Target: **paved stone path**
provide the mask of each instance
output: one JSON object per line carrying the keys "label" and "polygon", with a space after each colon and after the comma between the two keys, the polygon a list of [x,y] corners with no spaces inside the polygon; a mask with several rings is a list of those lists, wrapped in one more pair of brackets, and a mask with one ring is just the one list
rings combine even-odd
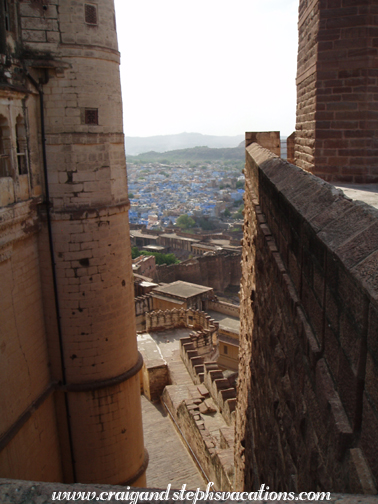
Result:
{"label": "paved stone path", "polygon": [[181,329],[173,329],[162,332],[152,332],[151,337],[158,347],[161,354],[167,363],[169,370],[172,384],[183,385],[194,385],[187,370],[180,356],[179,343],[180,338],[188,336],[192,331],[191,329],[179,328]]}
{"label": "paved stone path", "polygon": [[147,484],[148,488],[158,488],[165,489],[170,482],[173,489],[180,489],[184,483],[187,489],[206,489],[206,484],[202,478],[199,471],[188,453],[174,427],[164,408],[161,404],[153,404],[145,397],[141,395],[144,433],[144,442],[150,456],[149,465],[147,471]]}
{"label": "paved stone path", "polygon": [[[184,443],[175,428],[164,407],[160,404],[151,404],[146,397],[142,396],[142,408],[144,432],[144,442],[150,456],[149,466],[147,470],[147,483],[148,487],[166,488],[169,482],[175,488],[180,489],[185,482],[187,489],[207,488],[199,470],[191,458]],[[150,354],[158,353],[168,364],[172,384],[169,388],[170,398],[175,409],[182,401],[191,397],[193,393],[198,393],[197,386],[193,384],[189,374],[180,356],[179,348],[179,338],[188,336],[191,330],[184,329],[173,329],[168,331],[151,333],[147,342],[147,335],[142,335],[138,341],[138,345],[145,345],[148,341]],[[219,429],[229,429],[221,414],[217,412],[211,415],[203,415],[205,426],[220,445],[220,434]],[[151,346],[152,340],[156,343],[159,353]]]}

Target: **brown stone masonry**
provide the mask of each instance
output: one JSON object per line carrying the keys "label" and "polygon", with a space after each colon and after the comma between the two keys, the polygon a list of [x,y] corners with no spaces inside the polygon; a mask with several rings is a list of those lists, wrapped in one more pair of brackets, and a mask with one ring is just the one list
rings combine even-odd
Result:
{"label": "brown stone masonry", "polygon": [[84,0],[8,1],[10,21],[6,26],[0,15],[0,61],[8,70],[0,74],[0,126],[1,130],[0,187],[0,274],[2,285],[0,294],[1,362],[0,475],[12,478],[144,485],[147,456],[144,449],[141,415],[139,372],[142,362],[137,346],[128,217],[129,207],[122,116],[122,110],[114,4],[112,0],[101,0],[88,4]]}
{"label": "brown stone masonry", "polygon": [[301,0],[299,10],[299,34],[297,88],[297,113],[295,157],[297,165],[329,181],[364,183],[378,182],[378,148],[376,140],[378,124],[377,120],[378,76],[377,65],[378,57],[377,6],[375,0],[356,2],[336,0]]}
{"label": "brown stone masonry", "polygon": [[326,491],[347,491],[353,493],[376,492],[378,474],[377,455],[378,399],[376,383],[378,370],[377,336],[378,304],[377,266],[378,248],[378,212],[368,205],[355,203],[345,198],[341,192],[317,178],[281,160],[255,143],[247,148],[245,212],[241,314],[241,330],[239,384],[236,426],[236,487],[257,488],[263,482],[276,490],[300,491],[319,488]]}

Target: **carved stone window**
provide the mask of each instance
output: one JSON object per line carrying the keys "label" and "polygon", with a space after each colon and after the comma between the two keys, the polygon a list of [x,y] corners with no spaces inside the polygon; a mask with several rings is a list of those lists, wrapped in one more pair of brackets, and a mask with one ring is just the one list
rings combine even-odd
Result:
{"label": "carved stone window", "polygon": [[98,109],[85,109],[85,124],[92,125],[98,125]]}
{"label": "carved stone window", "polygon": [[16,126],[16,139],[17,155],[18,175],[24,175],[28,173],[28,167],[27,144],[26,131],[25,127],[24,120],[21,116],[18,116]]}
{"label": "carved stone window", "polygon": [[225,345],[223,345],[223,351],[224,355],[228,355],[228,347]]}
{"label": "carved stone window", "polygon": [[10,131],[7,120],[4,116],[0,115],[0,177],[8,177],[12,176],[11,159],[11,154],[12,150],[11,143]]}
{"label": "carved stone window", "polygon": [[97,9],[96,5],[90,4],[85,4],[85,22],[88,24],[92,25],[96,25],[98,24],[97,13]]}

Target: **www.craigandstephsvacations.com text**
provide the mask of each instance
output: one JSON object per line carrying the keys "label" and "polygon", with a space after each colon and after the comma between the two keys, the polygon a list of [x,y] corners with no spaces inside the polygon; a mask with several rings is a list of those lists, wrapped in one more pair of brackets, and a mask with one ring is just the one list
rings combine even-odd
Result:
{"label": "www.craigandstephsvacations.com text", "polygon": [[126,491],[92,492],[53,492],[52,497],[52,501],[74,501],[78,502],[93,501],[121,501],[133,504],[155,501],[159,502],[170,501],[186,501],[195,504],[199,501],[225,501],[229,500],[234,501],[274,501],[278,500],[287,501],[315,501],[330,500],[332,495],[328,492],[303,492],[296,494],[293,492],[279,492],[269,491],[269,486],[262,484],[258,492],[223,492],[213,490],[214,483],[209,482],[205,491],[201,491],[198,487],[195,491],[186,490],[186,484],[184,484],[180,490],[171,491],[171,485],[170,483],[165,491],[135,491],[126,486]]}

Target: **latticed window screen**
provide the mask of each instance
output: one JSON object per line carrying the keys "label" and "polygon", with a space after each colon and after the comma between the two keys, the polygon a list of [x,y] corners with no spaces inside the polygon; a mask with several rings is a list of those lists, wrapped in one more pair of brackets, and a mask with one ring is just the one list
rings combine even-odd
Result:
{"label": "latticed window screen", "polygon": [[9,134],[9,129],[7,126],[6,120],[0,115],[0,177],[7,177],[11,175],[10,170],[10,162],[11,144]]}
{"label": "latticed window screen", "polygon": [[18,171],[19,175],[24,175],[28,173],[27,158],[27,144],[25,127],[24,122],[22,118],[18,117],[16,127],[16,137],[17,157]]}
{"label": "latticed window screen", "polygon": [[85,4],[85,22],[88,24],[97,25],[97,9],[95,5],[89,4]]}
{"label": "latticed window screen", "polygon": [[98,124],[98,109],[85,109],[85,124],[99,125]]}

